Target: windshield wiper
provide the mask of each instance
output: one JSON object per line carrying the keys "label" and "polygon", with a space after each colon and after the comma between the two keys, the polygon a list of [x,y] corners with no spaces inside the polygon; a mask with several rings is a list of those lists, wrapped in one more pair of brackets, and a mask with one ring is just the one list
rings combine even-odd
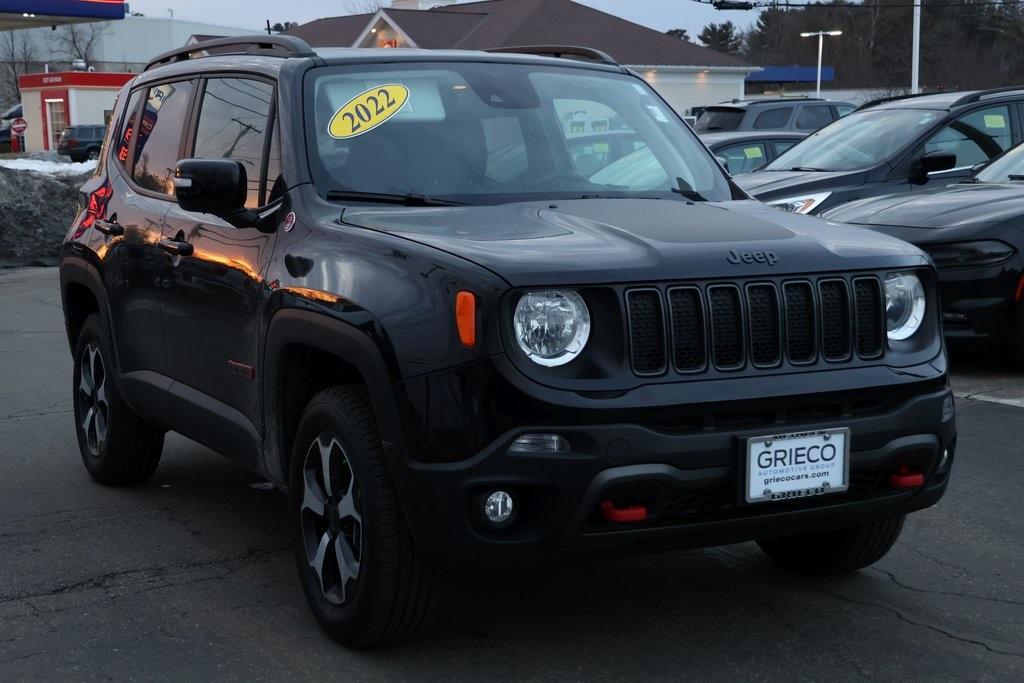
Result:
{"label": "windshield wiper", "polygon": [[1006,177],[1011,181],[1024,181],[1024,174],[1010,174]]}
{"label": "windshield wiper", "polygon": [[365,192],[346,190],[330,190],[327,194],[327,200],[346,200],[377,203],[397,204],[407,206],[466,206],[465,202],[434,198],[427,195],[414,193],[402,194],[396,194]]}
{"label": "windshield wiper", "polygon": [[814,167],[802,166],[797,166],[789,169],[790,171],[807,172],[827,172],[827,169],[823,169]]}
{"label": "windshield wiper", "polygon": [[699,201],[704,202],[708,201],[706,197],[697,192],[681,177],[676,177],[677,186],[670,189],[672,192],[680,195],[692,201]]}

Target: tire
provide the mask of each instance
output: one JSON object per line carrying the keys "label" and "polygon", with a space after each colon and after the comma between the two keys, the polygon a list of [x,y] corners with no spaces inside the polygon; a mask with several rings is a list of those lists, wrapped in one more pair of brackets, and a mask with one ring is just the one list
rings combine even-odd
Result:
{"label": "tire", "polygon": [[411,637],[426,623],[437,601],[438,581],[434,569],[418,550],[409,531],[384,454],[377,424],[366,390],[360,386],[342,386],[321,391],[308,403],[299,424],[290,462],[289,503],[296,564],[307,602],[319,623],[332,638],[350,647],[361,648],[393,643]]}
{"label": "tire", "polygon": [[772,539],[759,539],[758,544],[768,557],[777,563],[789,569],[800,573],[818,575],[834,575],[851,573],[875,563],[887,554],[897,540],[903,527],[905,516],[900,516],[875,521],[845,529]]}
{"label": "tire", "polygon": [[93,148],[90,148],[87,152],[85,160],[99,160],[100,150],[97,146]]}
{"label": "tire", "polygon": [[94,480],[105,485],[122,485],[139,484],[149,479],[157,468],[163,447],[164,431],[150,424],[131,410],[120,397],[116,384],[106,370],[113,367],[111,347],[98,315],[92,314],[84,323],[75,347],[73,378],[73,410],[79,447],[85,467]]}

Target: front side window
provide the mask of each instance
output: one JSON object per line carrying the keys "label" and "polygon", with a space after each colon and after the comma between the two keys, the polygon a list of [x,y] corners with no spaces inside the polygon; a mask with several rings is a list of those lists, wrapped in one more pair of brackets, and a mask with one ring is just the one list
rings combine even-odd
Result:
{"label": "front side window", "polygon": [[717,151],[716,155],[724,158],[727,162],[729,171],[733,174],[737,175],[751,172],[767,164],[767,157],[764,143],[744,143],[727,146]]}
{"label": "front side window", "polygon": [[760,113],[756,118],[753,125],[753,129],[774,129],[783,128],[787,125],[792,111],[792,107],[783,107],[770,109]]}
{"label": "front side window", "polygon": [[325,68],[312,73],[307,83],[307,131],[314,178],[320,190],[398,195],[414,194],[463,203],[499,203],[548,198],[650,196],[680,199],[679,190],[692,198],[720,201],[732,198],[724,175],[690,130],[642,80],[627,75],[586,69],[515,64],[439,63],[360,65]]}
{"label": "front side window", "polygon": [[940,151],[947,151],[956,154],[955,167],[959,168],[972,166],[989,160],[1001,154],[1012,145],[1009,108],[1004,105],[977,110],[959,117],[943,128],[925,144],[925,152]]}
{"label": "front side window", "polygon": [[180,81],[154,86],[147,91],[135,145],[133,173],[133,179],[142,188],[162,194],[173,195],[173,174],[179,157],[184,126],[195,85],[190,81]]}
{"label": "front side window", "polygon": [[248,189],[246,208],[255,208],[261,204],[260,190],[264,153],[274,89],[272,85],[262,81],[238,78],[208,79],[203,95],[195,138],[194,157],[208,159],[231,159],[241,162],[246,170]]}
{"label": "front side window", "polygon": [[853,113],[837,120],[803,140],[765,167],[766,171],[793,170],[847,171],[863,169],[894,156],[917,139],[924,131],[938,123],[944,113],[939,111],[897,108],[893,109],[869,109]]}

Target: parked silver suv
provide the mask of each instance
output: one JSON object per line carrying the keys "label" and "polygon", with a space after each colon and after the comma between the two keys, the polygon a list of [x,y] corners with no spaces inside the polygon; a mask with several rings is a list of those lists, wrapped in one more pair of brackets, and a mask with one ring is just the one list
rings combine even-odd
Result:
{"label": "parked silver suv", "polygon": [[765,130],[787,130],[812,132],[853,111],[856,107],[851,103],[814,98],[777,98],[757,100],[733,100],[705,108],[698,118],[695,127],[698,133]]}

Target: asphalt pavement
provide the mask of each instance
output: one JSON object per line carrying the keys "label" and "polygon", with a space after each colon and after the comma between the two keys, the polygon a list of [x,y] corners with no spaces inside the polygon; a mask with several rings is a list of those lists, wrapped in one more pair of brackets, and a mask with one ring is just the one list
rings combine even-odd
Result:
{"label": "asphalt pavement", "polygon": [[127,489],[104,488],[91,481],[80,463],[71,416],[71,362],[64,335],[55,269],[0,271],[0,680],[167,679],[517,680],[522,679],[914,679],[1021,680],[1024,676],[1024,408],[1024,378],[980,357],[957,359],[959,438],[957,462],[948,493],[937,506],[911,516],[896,548],[877,565],[850,577],[807,579],[776,569],[752,543],[599,563],[469,574],[451,585],[436,623],[423,637],[402,646],[365,652],[350,652],[324,637],[305,606],[288,548],[285,499],[248,472],[185,438],[169,434],[160,468],[148,485]]}

